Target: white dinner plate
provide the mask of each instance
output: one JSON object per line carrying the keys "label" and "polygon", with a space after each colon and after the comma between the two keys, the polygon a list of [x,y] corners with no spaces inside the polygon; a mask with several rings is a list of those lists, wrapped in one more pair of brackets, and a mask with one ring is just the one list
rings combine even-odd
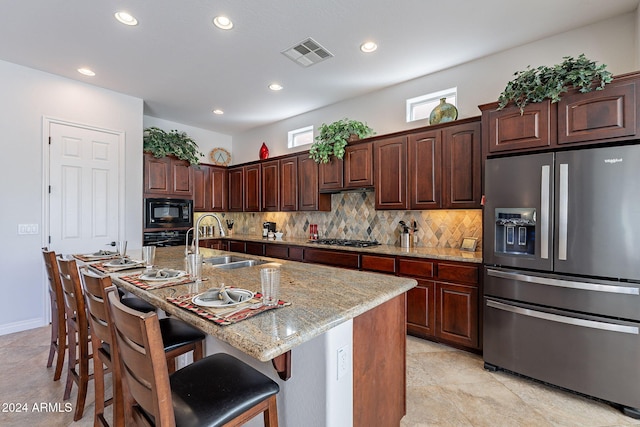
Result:
{"label": "white dinner plate", "polygon": [[130,259],[125,259],[123,263],[121,258],[118,258],[111,261],[104,263],[104,266],[109,267],[126,267],[141,264],[141,261],[132,260]]}
{"label": "white dinner plate", "polygon": [[84,254],[83,256],[90,259],[91,258],[102,258],[114,256],[118,254],[117,252],[105,251],[99,251],[94,253],[88,254]]}
{"label": "white dinner plate", "polygon": [[205,307],[220,308],[233,307],[245,303],[249,302],[253,297],[254,293],[248,290],[242,289],[238,289],[234,288],[232,292],[243,294],[247,296],[242,302],[228,303],[226,304],[221,300],[202,301],[200,298],[202,295],[208,293],[198,294],[192,298],[192,302],[197,305]]}
{"label": "white dinner plate", "polygon": [[[139,276],[140,279],[146,281],[161,281],[174,280],[182,277],[186,275],[186,271],[167,269],[162,269],[160,270],[154,270],[148,271],[144,273]],[[162,275],[158,275],[158,271],[164,274]]]}

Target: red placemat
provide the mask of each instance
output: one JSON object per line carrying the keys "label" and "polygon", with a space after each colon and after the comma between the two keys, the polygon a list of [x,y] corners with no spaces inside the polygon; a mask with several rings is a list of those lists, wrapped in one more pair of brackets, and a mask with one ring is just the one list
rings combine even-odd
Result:
{"label": "red placemat", "polygon": [[[198,294],[196,292],[175,297],[166,297],[168,301],[179,307],[190,311],[219,325],[229,325],[252,317],[263,312],[273,309],[286,307],[292,303],[279,300],[277,305],[271,306],[264,306],[254,309],[247,308],[251,305],[260,301],[262,297],[261,293],[256,293],[250,301],[247,301],[248,304],[246,308],[234,314],[229,315],[227,310],[217,313],[218,309],[213,309],[196,305],[192,302],[192,298]],[[224,314],[226,311],[227,315]]]}
{"label": "red placemat", "polygon": [[95,256],[88,254],[77,254],[71,255],[75,258],[81,261],[86,262],[106,261],[109,260],[118,258],[120,257],[116,252],[116,254],[100,256]]}
{"label": "red placemat", "polygon": [[89,267],[94,269],[102,273],[108,274],[111,273],[128,270],[146,268],[143,262],[133,265],[129,266],[117,267],[109,267],[104,265],[104,262],[100,262],[98,263],[94,263],[89,265]]}

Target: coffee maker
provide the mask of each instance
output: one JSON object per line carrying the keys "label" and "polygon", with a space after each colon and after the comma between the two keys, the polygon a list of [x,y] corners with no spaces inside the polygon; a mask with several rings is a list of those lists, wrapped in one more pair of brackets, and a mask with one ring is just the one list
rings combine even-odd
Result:
{"label": "coffee maker", "polygon": [[274,222],[263,222],[263,227],[262,236],[263,238],[267,238],[270,232],[271,233],[275,233],[276,229],[276,223]]}

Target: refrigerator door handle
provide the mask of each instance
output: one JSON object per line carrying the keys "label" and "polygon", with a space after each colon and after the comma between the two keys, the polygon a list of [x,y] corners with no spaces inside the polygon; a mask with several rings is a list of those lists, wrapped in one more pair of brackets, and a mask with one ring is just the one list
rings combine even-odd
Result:
{"label": "refrigerator door handle", "polygon": [[489,307],[517,314],[570,325],[623,333],[629,334],[638,335],[640,332],[638,327],[588,320],[578,318],[563,316],[515,306],[491,300],[487,300],[485,304]]}
{"label": "refrigerator door handle", "polygon": [[550,183],[550,165],[543,165],[541,169],[541,203],[540,226],[540,257],[543,259],[549,259],[549,223],[550,201],[549,183]]}
{"label": "refrigerator door handle", "polygon": [[558,260],[567,260],[567,245],[568,211],[568,163],[560,164],[559,193],[559,203],[558,246]]}
{"label": "refrigerator door handle", "polygon": [[486,269],[489,276],[511,280],[566,288],[619,294],[634,295],[640,295],[640,288],[635,287],[611,285],[565,280],[523,274],[512,272],[508,272],[491,269]]}

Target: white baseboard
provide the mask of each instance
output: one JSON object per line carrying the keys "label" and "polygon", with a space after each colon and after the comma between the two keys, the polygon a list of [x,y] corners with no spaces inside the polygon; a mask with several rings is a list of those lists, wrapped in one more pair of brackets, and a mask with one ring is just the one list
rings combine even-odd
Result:
{"label": "white baseboard", "polygon": [[42,318],[38,318],[32,319],[11,323],[3,325],[0,325],[0,336],[23,331],[33,329],[44,326],[49,323]]}

